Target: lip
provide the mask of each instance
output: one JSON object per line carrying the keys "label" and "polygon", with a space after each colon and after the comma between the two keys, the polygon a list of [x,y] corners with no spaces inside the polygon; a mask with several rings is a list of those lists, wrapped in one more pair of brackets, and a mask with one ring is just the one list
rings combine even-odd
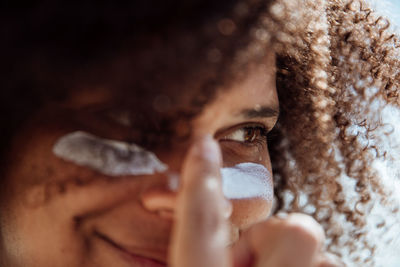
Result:
{"label": "lip", "polygon": [[141,266],[142,267],[167,267],[166,263],[150,258],[136,254],[130,251],[116,243],[112,240],[106,236],[98,232],[95,232],[95,235],[100,239],[110,245],[110,247],[114,248],[121,256],[121,257],[133,267]]}

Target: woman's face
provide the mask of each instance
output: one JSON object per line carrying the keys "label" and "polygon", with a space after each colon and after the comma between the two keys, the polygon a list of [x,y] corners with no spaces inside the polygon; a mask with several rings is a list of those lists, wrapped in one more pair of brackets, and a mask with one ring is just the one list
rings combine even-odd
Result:
{"label": "woman's face", "polygon": [[[272,172],[265,134],[275,125],[278,114],[278,100],[275,85],[274,56],[268,55],[262,64],[250,64],[244,77],[236,81],[234,76],[230,85],[219,89],[217,94],[196,116],[183,124],[190,125],[190,131],[184,127],[176,131],[186,131],[190,134],[186,139],[178,138],[167,146],[160,144],[151,147],[151,152],[168,167],[168,171],[144,175],[117,175],[110,177],[98,170],[69,161],[55,155],[53,151],[54,145],[64,136],[79,130],[106,139],[127,141],[133,125],[128,125],[122,116],[113,115],[114,120],[103,120],[91,114],[93,106],[106,105],[113,95],[113,90],[101,89],[83,90],[69,98],[62,106],[48,106],[33,119],[15,136],[10,154],[10,164],[5,178],[7,191],[2,197],[1,221],[2,257],[5,266],[138,266],[158,266],[155,262],[166,263],[176,198],[179,193],[179,175],[187,150],[196,138],[210,133],[219,142],[223,158],[223,167],[231,167],[240,163],[250,162],[262,165]],[[267,217],[271,211],[273,198],[248,195],[244,197],[231,197],[233,208],[231,216],[231,243],[236,241],[241,230]],[[145,104],[160,109],[176,104],[165,97],[158,97],[153,102]],[[180,91],[180,108],[190,104],[189,94]],[[115,189],[117,185],[125,183],[129,194]],[[267,190],[272,190],[272,180],[265,177]]]}

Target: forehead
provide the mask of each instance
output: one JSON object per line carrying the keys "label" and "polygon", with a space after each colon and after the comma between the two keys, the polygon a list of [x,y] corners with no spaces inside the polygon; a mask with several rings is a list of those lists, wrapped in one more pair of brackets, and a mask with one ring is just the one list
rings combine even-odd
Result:
{"label": "forehead", "polygon": [[[256,109],[262,106],[278,106],[275,85],[275,67],[274,54],[270,51],[261,59],[246,62],[242,67],[233,71],[224,71],[225,64],[218,65],[203,63],[195,64],[191,67],[184,63],[175,65],[172,59],[163,59],[170,62],[167,69],[147,67],[140,68],[141,63],[159,59],[160,54],[147,52],[139,55],[135,66],[127,68],[132,72],[127,87],[119,86],[114,83],[94,88],[82,88],[74,92],[67,101],[67,105],[77,110],[94,108],[105,112],[113,120],[128,127],[134,127],[136,132],[145,133],[148,138],[153,132],[157,141],[162,140],[161,136],[176,134],[176,128],[193,128],[191,124],[193,120],[199,121],[200,116],[205,125],[208,121],[217,122],[213,114],[227,114],[218,118],[223,121],[244,109]],[[153,46],[149,51],[154,50]]]}
{"label": "forehead", "polygon": [[276,121],[279,111],[279,104],[275,79],[275,62],[274,55],[270,54],[264,59],[263,63],[253,64],[249,65],[245,72],[241,75],[241,79],[234,80],[225,88],[218,90],[215,98],[207,104],[200,115],[196,117],[195,121],[198,127],[204,129],[210,128],[217,129],[226,126],[232,125],[243,122],[247,119],[263,118],[265,120],[272,120],[266,125],[274,125]]}
{"label": "forehead", "polygon": [[[75,101],[84,94],[86,100],[90,94],[95,95],[103,94],[108,101],[120,102],[117,104],[133,107],[137,110],[141,108],[145,111],[152,111],[153,107],[149,104],[153,102],[163,102],[159,100],[168,99],[171,108],[183,106],[188,107],[195,97],[204,92],[209,85],[221,81],[220,73],[221,63],[211,61],[206,57],[208,49],[204,44],[197,43],[201,38],[195,35],[187,35],[180,33],[176,36],[170,36],[171,40],[164,40],[159,36],[146,36],[136,42],[136,46],[121,52],[118,57],[114,57],[108,61],[100,63],[92,72],[98,77],[98,81],[88,84],[78,85],[72,96]],[[86,77],[81,78],[85,81]]]}
{"label": "forehead", "polygon": [[[147,111],[153,109],[158,110],[159,103],[166,102],[172,108],[182,108],[186,109],[196,102],[209,102],[216,91],[228,91],[236,83],[247,78],[258,64],[264,70],[264,74],[260,73],[259,78],[267,75],[274,76],[275,68],[274,64],[275,60],[273,52],[264,47],[265,52],[255,57],[249,57],[238,64],[233,62],[234,54],[219,50],[203,44],[194,44],[197,40],[192,36],[179,35],[172,41],[164,41],[154,38],[143,40],[140,47],[135,47],[127,52],[121,53],[121,56],[99,65],[98,69],[93,70],[93,74],[99,76],[98,83],[92,83],[88,85],[84,83],[73,91],[69,100],[72,104],[76,101],[83,106],[85,101],[90,102],[100,101],[100,97],[109,102],[119,102],[119,106],[125,103],[132,107],[139,108],[143,105]],[[222,60],[223,54],[230,55],[228,59]]]}

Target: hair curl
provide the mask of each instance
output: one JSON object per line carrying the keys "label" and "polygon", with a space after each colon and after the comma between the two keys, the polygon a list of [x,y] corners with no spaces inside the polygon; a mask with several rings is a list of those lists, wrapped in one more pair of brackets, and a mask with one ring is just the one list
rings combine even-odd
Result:
{"label": "hair curl", "polygon": [[[341,256],[346,246],[352,253],[350,257],[353,262],[374,265],[373,255],[376,247],[368,236],[367,220],[374,201],[380,201],[388,206],[390,196],[384,189],[381,179],[371,165],[376,158],[385,157],[386,152],[378,145],[384,135],[377,130],[382,126],[379,112],[385,104],[399,105],[398,90],[400,74],[399,63],[399,41],[396,35],[389,32],[389,22],[383,18],[375,15],[364,1],[304,1],[303,8],[291,1],[278,1],[272,6],[268,24],[273,26],[277,33],[278,77],[277,81],[280,99],[283,112],[276,130],[279,132],[280,140],[271,146],[274,171],[277,179],[276,191],[280,201],[280,208],[289,211],[298,211],[310,214],[323,224],[328,236],[328,248],[335,253]],[[397,212],[396,204],[392,203],[392,211]],[[348,224],[344,224],[338,219],[342,216]],[[357,196],[350,201],[351,191]],[[290,191],[293,198],[284,197]],[[301,201],[302,196],[307,198],[306,202]],[[339,223],[347,226],[338,227]],[[353,184],[355,188],[347,188]]]}

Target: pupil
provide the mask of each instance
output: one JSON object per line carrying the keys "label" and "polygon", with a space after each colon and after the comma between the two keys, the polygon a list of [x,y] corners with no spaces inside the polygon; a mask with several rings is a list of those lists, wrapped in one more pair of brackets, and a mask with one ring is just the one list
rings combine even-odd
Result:
{"label": "pupil", "polygon": [[255,137],[255,133],[254,129],[250,128],[247,128],[245,134],[245,141],[249,141],[249,142],[253,141]]}

